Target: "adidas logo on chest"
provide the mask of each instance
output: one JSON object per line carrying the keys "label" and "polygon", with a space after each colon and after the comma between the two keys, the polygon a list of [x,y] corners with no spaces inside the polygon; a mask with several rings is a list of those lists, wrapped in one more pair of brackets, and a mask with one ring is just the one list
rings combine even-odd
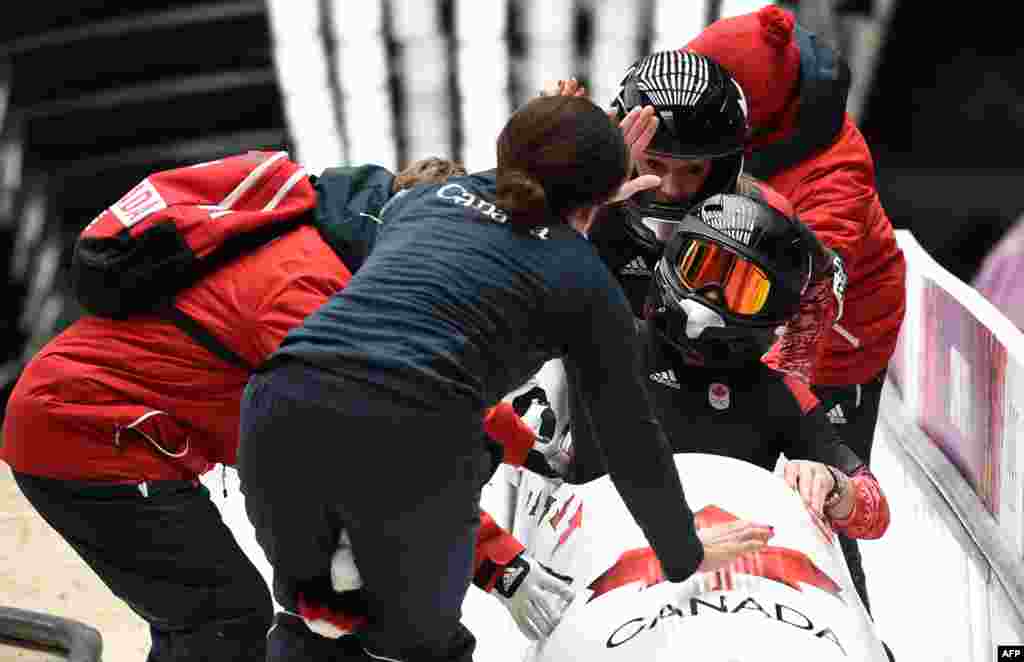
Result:
{"label": "adidas logo on chest", "polygon": [[844,412],[840,404],[837,404],[830,409],[827,413],[827,418],[833,425],[846,424],[847,420]]}
{"label": "adidas logo on chest", "polygon": [[673,369],[669,369],[662,371],[654,372],[649,375],[650,380],[661,385],[678,390],[681,388],[680,384]]}
{"label": "adidas logo on chest", "polygon": [[641,257],[637,256],[619,270],[620,275],[631,276],[651,276],[651,271]]}

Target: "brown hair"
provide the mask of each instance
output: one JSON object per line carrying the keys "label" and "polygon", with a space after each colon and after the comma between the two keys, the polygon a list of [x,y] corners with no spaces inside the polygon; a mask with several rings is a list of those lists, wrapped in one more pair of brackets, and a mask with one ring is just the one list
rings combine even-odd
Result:
{"label": "brown hair", "polygon": [[429,157],[415,161],[396,175],[392,188],[393,193],[425,183],[441,183],[454,176],[463,176],[467,174],[465,167],[460,163],[450,160],[437,157]]}
{"label": "brown hair", "polygon": [[500,134],[497,145],[497,205],[509,214],[509,223],[525,227],[549,224],[555,219],[563,220],[574,208],[606,202],[617,190],[627,175],[628,154],[621,132],[602,110],[587,99],[577,97],[555,96],[535,98],[519,109],[510,119]]}

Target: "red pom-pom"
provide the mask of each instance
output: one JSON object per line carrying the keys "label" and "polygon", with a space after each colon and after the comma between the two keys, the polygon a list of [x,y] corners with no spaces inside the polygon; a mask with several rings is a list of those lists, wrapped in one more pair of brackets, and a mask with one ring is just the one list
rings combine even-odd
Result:
{"label": "red pom-pom", "polygon": [[757,12],[759,21],[763,28],[766,43],[781,49],[788,44],[792,38],[794,27],[794,19],[792,14],[775,5],[767,5]]}

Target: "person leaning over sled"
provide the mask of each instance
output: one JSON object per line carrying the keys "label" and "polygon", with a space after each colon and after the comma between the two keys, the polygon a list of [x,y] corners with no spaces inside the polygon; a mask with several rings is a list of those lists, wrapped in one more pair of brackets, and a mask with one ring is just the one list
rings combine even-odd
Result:
{"label": "person leaning over sled", "polygon": [[[92,246],[92,257],[110,256],[111,241],[143,251],[148,240],[158,251],[178,244],[162,242],[173,216],[191,239],[186,220],[219,218],[218,228],[284,224],[274,242],[265,235],[244,250],[222,251],[212,272],[213,259],[192,264],[191,282],[173,297],[174,309],[153,306],[163,286],[170,293],[172,276],[118,291],[106,277],[90,278],[87,269],[79,272],[75,290],[89,306],[112,316],[84,316],[51,341],[28,363],[7,403],[0,456],[12,469],[16,484],[36,510],[65,539],[111,590],[151,625],[150,661],[189,660],[264,660],[273,609],[265,581],[235,541],[198,477],[215,463],[234,464],[237,450],[239,405],[250,367],[260,363],[276,348],[287,331],[348,283],[350,276],[373,244],[377,223],[372,218],[394,192],[464,172],[457,164],[433,158],[417,162],[396,176],[377,166],[329,169],[313,182],[281,153],[255,152],[151,176],[82,234],[103,230],[103,220],[120,229],[110,242],[79,240],[75,264],[80,266]],[[487,429],[509,446],[507,457],[526,459],[533,436],[508,407],[489,411]],[[492,525],[480,548],[498,572],[519,551]],[[162,228],[132,244],[121,222],[138,230],[145,225],[142,211],[159,196],[172,207],[149,206]],[[133,266],[175,265],[170,255],[159,255]],[[194,202],[218,189],[217,205],[202,210]],[[134,274],[129,263],[106,264],[119,273]],[[175,195],[191,202],[176,206]]]}
{"label": "person leaning over sled", "polygon": [[[520,384],[546,360],[564,352],[577,357],[588,379],[585,399],[606,444],[602,448],[613,481],[657,553],[670,580],[683,580],[697,570],[713,568],[761,547],[771,534],[769,528],[742,522],[716,543],[701,543],[664,436],[652,416],[644,384],[636,381],[632,367],[632,316],[622,291],[581,233],[591,224],[593,207],[651,184],[650,180],[626,181],[626,151],[620,130],[589,100],[559,97],[534,99],[512,115],[497,142],[497,170],[413,189],[387,208],[373,251],[349,285],[290,332],[263,370],[251,378],[243,399],[238,467],[249,517],[281,587],[303,585],[335,551],[340,530],[346,530],[360,578],[369,621],[351,637],[342,637],[332,659],[470,660],[475,639],[459,622],[460,608],[472,573],[479,492],[489,465],[480,437],[482,412]],[[281,591],[278,600],[294,601],[294,592]],[[287,450],[272,441],[284,436],[290,440]]]}

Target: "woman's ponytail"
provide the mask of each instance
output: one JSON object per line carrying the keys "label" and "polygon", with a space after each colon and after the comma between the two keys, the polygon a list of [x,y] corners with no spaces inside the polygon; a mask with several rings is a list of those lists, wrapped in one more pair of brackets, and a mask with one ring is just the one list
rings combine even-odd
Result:
{"label": "woman's ponytail", "polygon": [[499,208],[508,213],[513,224],[531,226],[550,222],[548,205],[545,190],[539,182],[524,171],[515,169],[505,170],[499,168],[497,175],[497,196],[496,203]]}
{"label": "woman's ponytail", "polygon": [[508,224],[528,228],[567,221],[574,210],[605,203],[621,185],[627,174],[628,155],[621,131],[602,110],[587,99],[561,96],[535,98],[518,110],[505,125],[497,142],[497,205],[508,214]]}

